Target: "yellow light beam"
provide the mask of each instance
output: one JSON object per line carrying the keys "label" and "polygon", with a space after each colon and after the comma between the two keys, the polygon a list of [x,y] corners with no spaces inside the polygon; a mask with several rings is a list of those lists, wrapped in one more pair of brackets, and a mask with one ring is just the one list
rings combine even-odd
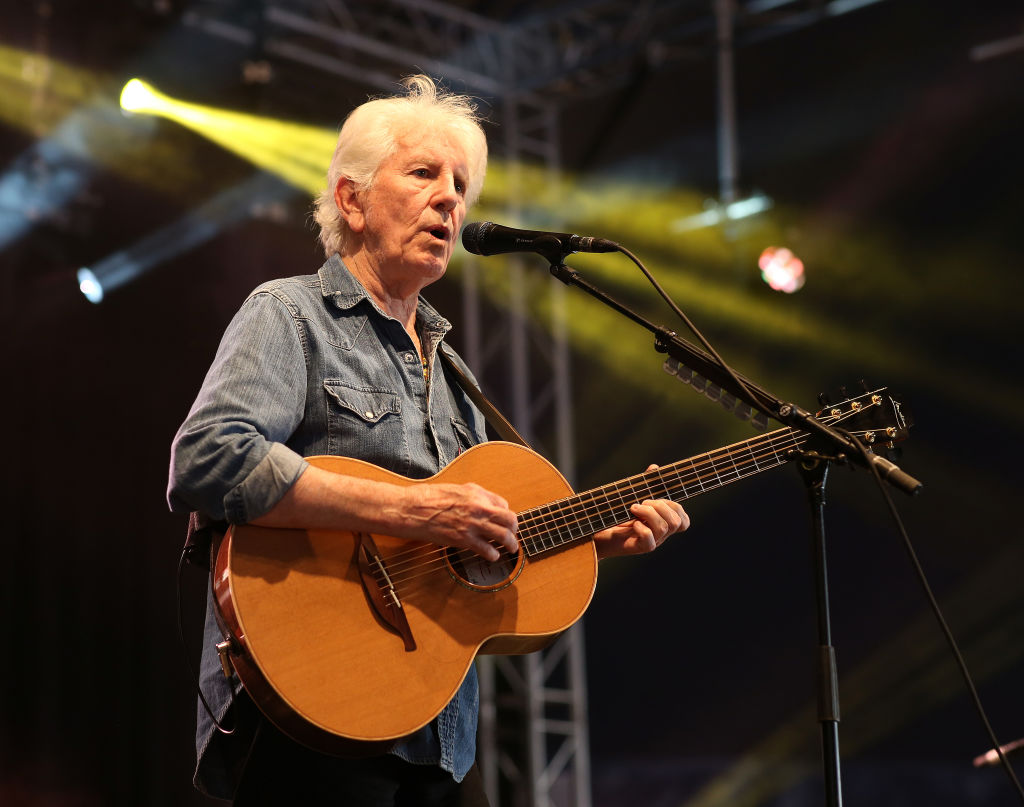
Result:
{"label": "yellow light beam", "polygon": [[120,101],[125,111],[158,115],[181,124],[263,169],[314,195],[322,189],[326,172],[336,141],[336,133],[319,127],[272,119],[178,100],[163,94],[141,79],[131,79],[123,88]]}

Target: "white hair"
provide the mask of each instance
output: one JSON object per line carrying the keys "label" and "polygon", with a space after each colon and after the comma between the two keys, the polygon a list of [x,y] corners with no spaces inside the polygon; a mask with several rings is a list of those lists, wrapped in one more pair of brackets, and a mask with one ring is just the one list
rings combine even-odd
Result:
{"label": "white hair", "polygon": [[469,174],[466,195],[467,208],[477,200],[482,188],[487,162],[487,143],[472,98],[447,92],[426,75],[414,75],[401,80],[408,94],[370,100],[355,108],[343,123],[327,176],[327,187],[316,199],[314,217],[320,228],[320,239],[327,255],[342,251],[349,233],[348,227],[336,204],[335,189],[340,178],[344,177],[353,182],[357,190],[364,191],[371,186],[382,163],[394,153],[401,138],[414,131],[435,127],[459,138],[466,153]]}

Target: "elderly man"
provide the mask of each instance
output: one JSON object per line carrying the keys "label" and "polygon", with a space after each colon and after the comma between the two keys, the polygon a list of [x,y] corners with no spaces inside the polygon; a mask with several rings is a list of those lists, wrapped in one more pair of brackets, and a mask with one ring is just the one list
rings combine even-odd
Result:
{"label": "elderly man", "polygon": [[[303,458],[330,454],[358,458],[411,478],[430,478],[469,447],[486,440],[483,418],[459,385],[450,382],[437,357],[449,325],[419,294],[444,274],[469,206],[479,195],[486,167],[486,141],[469,99],[440,91],[425,75],[407,78],[405,95],[370,101],[355,109],[344,123],[316,215],[328,260],[317,274],[274,281],[256,288],[230,323],[200,393],[173,443],[169,496],[172,510],[201,512],[213,520],[277,527],[358,531],[466,549],[490,561],[518,549],[516,516],[502,497],[476,484],[423,484],[403,486],[325,471]],[[214,647],[221,637],[208,606],[201,679],[217,719],[225,718],[234,700],[234,735],[219,733],[204,708],[198,713],[196,786],[205,792],[240,804],[317,803],[368,805],[487,804],[474,764],[478,693],[472,668],[454,698],[431,723],[398,743],[389,753],[355,760],[323,755],[295,743],[262,718],[245,691],[222,676]],[[678,504],[658,499],[633,506],[633,520],[595,535],[598,556],[651,551],[671,533],[686,529],[689,519]]]}

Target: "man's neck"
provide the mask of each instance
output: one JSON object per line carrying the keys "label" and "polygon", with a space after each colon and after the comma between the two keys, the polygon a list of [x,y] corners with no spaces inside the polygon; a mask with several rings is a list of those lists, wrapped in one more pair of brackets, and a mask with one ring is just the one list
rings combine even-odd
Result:
{"label": "man's neck", "polygon": [[357,253],[343,256],[344,263],[349,270],[361,283],[383,312],[399,321],[415,339],[415,323],[420,288],[416,286],[405,286],[384,275],[366,253]]}

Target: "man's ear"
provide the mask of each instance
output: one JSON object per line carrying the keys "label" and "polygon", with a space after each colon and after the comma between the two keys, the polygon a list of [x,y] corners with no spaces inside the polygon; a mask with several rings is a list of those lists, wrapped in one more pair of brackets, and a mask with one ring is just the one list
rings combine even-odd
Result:
{"label": "man's ear", "polygon": [[335,187],[334,196],[336,204],[350,231],[354,233],[361,233],[365,226],[365,217],[362,198],[351,179],[341,176]]}

